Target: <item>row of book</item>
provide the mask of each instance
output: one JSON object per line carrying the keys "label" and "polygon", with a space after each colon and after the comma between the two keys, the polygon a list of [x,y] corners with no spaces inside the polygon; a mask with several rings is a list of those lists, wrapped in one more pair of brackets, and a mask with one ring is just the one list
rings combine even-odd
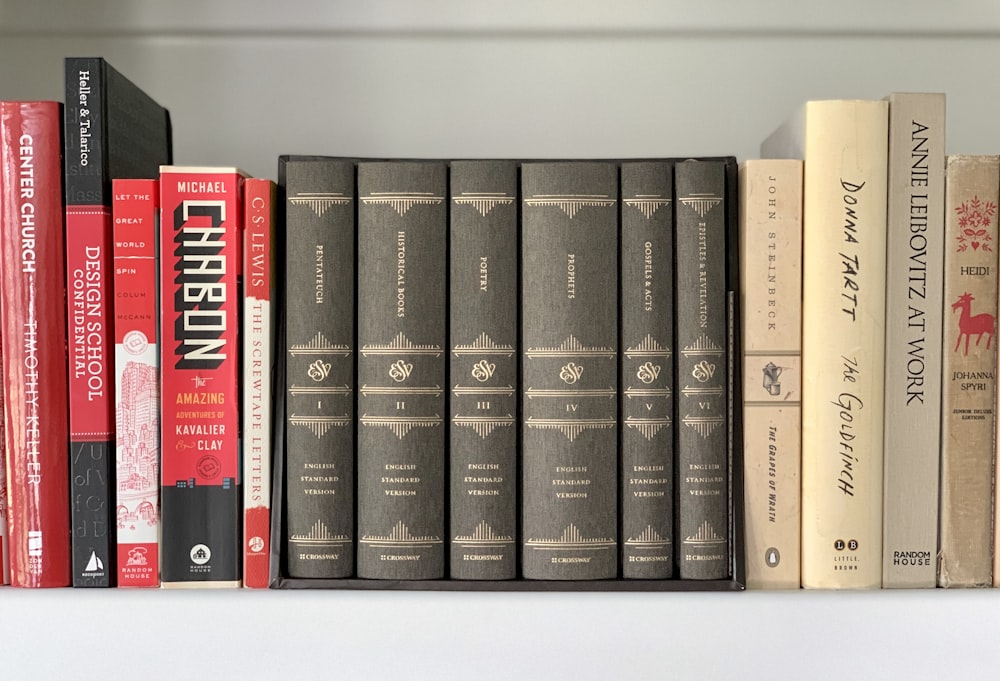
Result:
{"label": "row of book", "polygon": [[735,236],[735,159],[547,162],[487,161],[358,161],[288,156],[280,161],[279,184],[286,199],[285,396],[285,574],[290,578],[593,580],[619,578],[728,580],[733,575],[730,518],[728,362],[736,352],[730,335],[728,246]]}
{"label": "row of book", "polygon": [[883,100],[812,101],[762,144],[760,159],[742,166],[743,325],[747,578],[749,588],[987,587],[1000,585],[996,536],[996,426],[997,206],[1000,201],[1000,156],[945,156],[945,95],[928,93],[896,93]]}
{"label": "row of book", "polygon": [[[66,106],[53,102],[3,102],[1,112],[0,257],[9,282],[2,302],[7,540],[1,543],[14,585],[143,586],[266,585],[276,577],[268,559],[276,554],[278,577],[495,580],[690,579],[731,581],[734,574],[730,472],[733,403],[736,159],[547,162],[487,161],[363,161],[314,157],[282,157],[277,185],[231,169],[172,166],[169,113],[101,59],[66,60]],[[279,517],[270,547],[271,446],[277,445]]]}

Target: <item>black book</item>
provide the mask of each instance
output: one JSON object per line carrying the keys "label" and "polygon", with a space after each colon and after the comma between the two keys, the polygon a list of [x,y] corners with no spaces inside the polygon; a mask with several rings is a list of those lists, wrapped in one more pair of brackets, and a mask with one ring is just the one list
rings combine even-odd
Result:
{"label": "black book", "polygon": [[356,178],[353,161],[318,157],[283,156],[279,160],[279,182],[285,210],[285,414],[285,543],[287,575],[299,578],[340,578],[354,575],[355,503],[354,497],[355,409]]}
{"label": "black book", "polygon": [[450,173],[450,378],[450,576],[455,579],[514,579],[517,574],[517,413],[518,357],[517,353],[518,285],[518,165],[512,161],[453,161]]}
{"label": "black book", "polygon": [[622,577],[640,579],[668,579],[674,575],[674,487],[673,396],[674,301],[673,164],[669,161],[624,162],[621,167],[621,361],[621,493]]}
{"label": "black book", "polygon": [[683,579],[721,579],[731,575],[729,512],[729,410],[728,351],[729,343],[727,281],[727,251],[728,215],[726,162],[689,160],[675,164],[676,274],[676,330],[677,420],[676,427],[679,576]]}
{"label": "black book", "polygon": [[[115,413],[111,193],[111,178],[158,178],[160,165],[171,163],[171,130],[169,112],[102,58],[69,58],[65,59],[64,166],[66,209],[66,238],[68,347],[69,357],[72,550],[73,586],[110,587],[114,582],[116,556],[114,551],[116,516],[136,515],[126,495],[119,499],[115,491]],[[124,513],[116,514],[118,504],[124,507]]]}
{"label": "black book", "polygon": [[523,577],[530,579],[608,579],[618,577],[618,359],[618,168],[611,162],[524,163],[522,167],[522,467]]}
{"label": "black book", "polygon": [[443,162],[360,162],[358,166],[358,415],[358,577],[382,579],[439,579],[445,576],[445,422],[447,318],[447,165]]}

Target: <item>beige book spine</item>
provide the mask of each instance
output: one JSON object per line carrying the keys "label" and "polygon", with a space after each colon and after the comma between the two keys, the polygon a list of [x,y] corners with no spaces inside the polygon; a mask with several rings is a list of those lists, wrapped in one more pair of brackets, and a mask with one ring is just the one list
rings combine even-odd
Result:
{"label": "beige book spine", "polygon": [[[799,124],[804,162],[802,405],[803,456],[802,475],[802,585],[808,588],[876,588],[881,587],[883,460],[885,274],[888,128],[888,104],[884,101],[809,101]],[[795,149],[794,143],[769,140],[762,149]]]}
{"label": "beige book spine", "polygon": [[803,163],[793,159],[747,160],[740,168],[740,224],[744,406],[744,461],[746,580],[748,589],[796,589],[800,587],[801,411],[801,267]]}
{"label": "beige book spine", "polygon": [[1000,190],[1000,156],[949,156],[947,160],[944,274],[944,304],[940,532],[938,563],[938,585],[945,587],[990,587],[993,507],[992,494],[995,425],[994,418],[997,357],[995,339],[997,304],[997,207]]}
{"label": "beige book spine", "polygon": [[940,452],[944,218],[945,128],[945,95],[934,93],[896,93],[889,96],[889,184],[886,298],[886,339],[883,532],[883,588],[931,588],[936,586],[936,565]]}

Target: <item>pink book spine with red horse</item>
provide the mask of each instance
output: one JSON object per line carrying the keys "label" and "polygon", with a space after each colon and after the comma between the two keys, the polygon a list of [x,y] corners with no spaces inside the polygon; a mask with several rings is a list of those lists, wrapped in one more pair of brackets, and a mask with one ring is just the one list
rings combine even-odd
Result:
{"label": "pink book spine with red horse", "polygon": [[944,587],[987,587],[991,585],[993,504],[992,497],[995,419],[995,376],[997,365],[995,338],[997,308],[997,211],[1000,182],[1000,156],[949,156],[946,163],[943,349],[940,548],[938,563],[938,585]]}

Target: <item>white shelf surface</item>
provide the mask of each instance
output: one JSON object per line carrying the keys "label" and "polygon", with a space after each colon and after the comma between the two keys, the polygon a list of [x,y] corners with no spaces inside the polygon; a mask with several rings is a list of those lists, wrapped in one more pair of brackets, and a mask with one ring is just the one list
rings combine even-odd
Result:
{"label": "white shelf surface", "polygon": [[1000,592],[942,591],[683,593],[626,593],[276,592],[52,590],[34,592],[0,589],[0,638],[3,642],[4,680],[92,678],[115,679],[339,679],[571,679],[575,681],[618,679],[793,679],[814,681],[851,679],[995,679],[1000,663]]}

